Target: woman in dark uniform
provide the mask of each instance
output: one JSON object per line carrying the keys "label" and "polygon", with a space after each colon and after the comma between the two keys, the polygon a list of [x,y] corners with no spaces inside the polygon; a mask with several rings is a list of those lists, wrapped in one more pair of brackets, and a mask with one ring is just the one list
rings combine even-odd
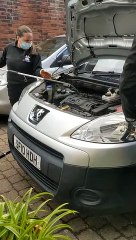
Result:
{"label": "woman in dark uniform", "polygon": [[[50,74],[43,70],[41,66],[41,58],[36,49],[33,43],[33,34],[31,29],[27,26],[23,25],[18,28],[16,32],[16,39],[15,43],[10,44],[4,48],[2,55],[0,59],[0,67],[4,67],[6,64],[8,70],[11,70],[31,75],[40,76],[44,78],[50,79],[51,78]],[[30,77],[26,77],[9,71],[8,73],[7,71],[7,84],[9,99],[12,106],[14,105],[14,103],[18,101],[20,96],[23,89],[30,84],[35,81],[35,79]]]}

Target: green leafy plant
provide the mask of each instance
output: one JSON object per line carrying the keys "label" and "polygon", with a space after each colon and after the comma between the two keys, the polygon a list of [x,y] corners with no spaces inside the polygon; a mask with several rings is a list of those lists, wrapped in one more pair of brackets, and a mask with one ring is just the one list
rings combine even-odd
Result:
{"label": "green leafy plant", "polygon": [[[32,188],[27,191],[19,202],[6,199],[3,195],[1,195],[0,210],[0,239],[3,240],[55,240],[59,239],[64,240],[70,240],[69,237],[58,232],[64,229],[68,229],[72,230],[70,226],[67,224],[60,223],[60,220],[64,217],[70,214],[74,214],[77,212],[66,208],[66,203],[59,206],[45,217],[39,218],[36,216],[41,212],[46,211],[44,208],[47,203],[51,200],[52,194],[45,192],[37,194],[32,196]],[[45,196],[48,196],[48,199],[43,201],[34,211],[30,211],[31,204]]]}

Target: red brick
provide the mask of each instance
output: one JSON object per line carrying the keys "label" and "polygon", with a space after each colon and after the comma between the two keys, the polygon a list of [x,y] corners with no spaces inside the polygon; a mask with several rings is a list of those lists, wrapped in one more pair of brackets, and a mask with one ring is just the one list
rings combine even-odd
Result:
{"label": "red brick", "polygon": [[54,0],[38,0],[40,1],[34,0],[11,0],[9,1],[1,0],[0,13],[0,22],[1,20],[0,29],[0,51],[2,51],[3,47],[9,43],[9,42],[14,41],[16,29],[21,25],[24,24],[30,26],[34,32],[34,38],[36,43],[43,39],[57,35],[59,35],[65,33],[65,14],[64,1],[62,0],[58,1]]}

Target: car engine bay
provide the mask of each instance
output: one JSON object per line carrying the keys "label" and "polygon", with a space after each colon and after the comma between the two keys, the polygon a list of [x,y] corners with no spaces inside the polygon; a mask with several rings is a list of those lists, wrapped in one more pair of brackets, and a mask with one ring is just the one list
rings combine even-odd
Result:
{"label": "car engine bay", "polygon": [[120,107],[121,103],[119,94],[119,90],[116,85],[116,87],[109,87],[109,85],[91,84],[91,81],[85,81],[82,79],[78,79],[76,78],[72,79],[68,77],[64,79],[60,78],[61,82],[59,84],[59,80],[55,81],[46,81],[42,83],[37,87],[30,93],[34,98],[42,100],[42,101],[51,103],[55,107],[62,111],[68,112],[79,116],[88,118],[97,116],[101,116],[108,113],[117,112]]}

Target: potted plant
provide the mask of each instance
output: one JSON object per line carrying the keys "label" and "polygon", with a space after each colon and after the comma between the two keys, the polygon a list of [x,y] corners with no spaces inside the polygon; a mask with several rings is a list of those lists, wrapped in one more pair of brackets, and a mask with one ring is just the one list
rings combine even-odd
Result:
{"label": "potted plant", "polygon": [[[64,217],[69,214],[74,214],[77,212],[66,208],[66,203],[59,206],[46,216],[38,219],[37,214],[44,211],[45,211],[44,207],[51,199],[53,195],[49,193],[45,192],[36,194],[32,196],[32,188],[27,191],[19,202],[6,199],[3,195],[1,195],[0,210],[0,239],[3,240],[55,240],[59,239],[64,240],[70,240],[69,237],[59,233],[60,230],[66,229],[71,229],[71,227],[67,224],[60,223],[60,220]],[[34,211],[30,210],[31,204],[45,196],[48,196],[48,199],[44,200]]]}

